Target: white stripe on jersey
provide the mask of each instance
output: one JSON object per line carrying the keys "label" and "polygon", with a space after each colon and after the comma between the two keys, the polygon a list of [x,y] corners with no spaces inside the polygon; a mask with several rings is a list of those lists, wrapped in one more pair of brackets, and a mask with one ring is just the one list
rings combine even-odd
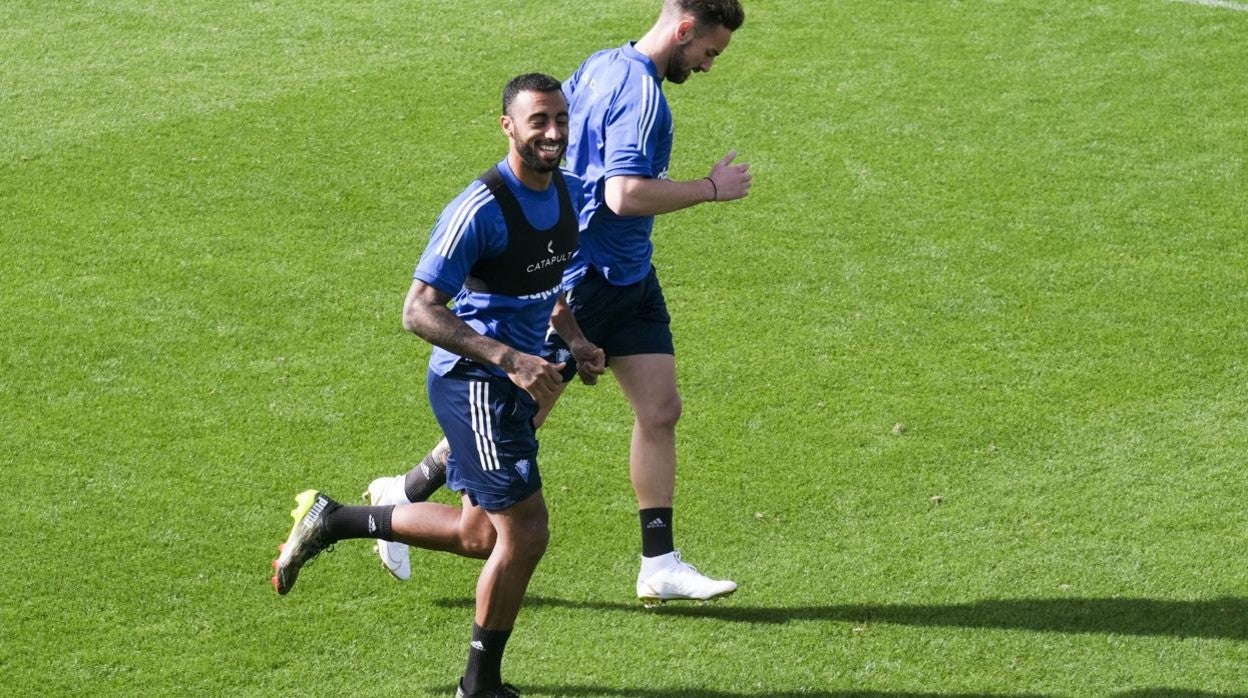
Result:
{"label": "white stripe on jersey", "polygon": [[468,224],[480,209],[493,198],[487,186],[483,183],[478,181],[468,195],[464,198],[451,216],[443,233],[443,238],[436,248],[436,255],[449,259],[454,252]]}
{"label": "white stripe on jersey", "polygon": [[469,400],[471,419],[471,424],[477,447],[479,461],[484,471],[496,470],[500,467],[494,442],[489,401],[489,383],[480,381],[469,381]]}
{"label": "white stripe on jersey", "polygon": [[650,139],[651,132],[657,119],[659,108],[659,89],[657,83],[647,75],[643,80],[643,89],[641,109],[638,128],[639,134],[639,146],[643,155],[647,154],[647,145]]}

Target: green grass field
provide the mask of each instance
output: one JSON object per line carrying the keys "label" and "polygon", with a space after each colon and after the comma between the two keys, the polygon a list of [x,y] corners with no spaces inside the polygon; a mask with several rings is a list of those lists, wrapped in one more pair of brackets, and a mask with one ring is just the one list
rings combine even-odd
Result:
{"label": "green grass field", "polygon": [[[673,313],[685,405],[675,535],[688,560],[742,584],[736,596],[713,605],[643,610],[633,597],[639,534],[626,468],[630,412],[614,384],[572,387],[541,436],[553,538],[509,647],[503,674],[528,696],[1129,697],[1248,695],[1248,196],[1248,4],[1125,0],[1098,3],[985,0],[747,1],[747,22],[712,72],[666,90],[677,122],[673,177],[698,177],[731,148],[756,171],[749,199],[667,215],[656,226],[657,261]],[[0,11],[0,456],[5,482],[0,528],[0,686],[8,695],[450,695],[464,663],[478,562],[415,552],[413,583],[394,583],[363,541],[349,541],[309,566],[290,596],[279,599],[267,581],[297,491],[312,486],[352,501],[374,475],[403,471],[439,438],[423,392],[428,346],[401,330],[398,309],[439,209],[506,149],[496,121],[502,83],[532,69],[566,77],[589,52],[641,36],[658,1],[502,3],[479,0],[165,3],[8,1]]]}

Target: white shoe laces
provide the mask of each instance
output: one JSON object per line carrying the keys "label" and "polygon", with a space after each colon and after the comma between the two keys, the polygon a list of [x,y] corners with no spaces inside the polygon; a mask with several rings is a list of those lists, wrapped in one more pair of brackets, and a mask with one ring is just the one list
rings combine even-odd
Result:
{"label": "white shoe laces", "polygon": [[691,564],[684,561],[683,560],[679,551],[673,551],[673,559],[674,561],[673,568],[698,574],[697,569]]}

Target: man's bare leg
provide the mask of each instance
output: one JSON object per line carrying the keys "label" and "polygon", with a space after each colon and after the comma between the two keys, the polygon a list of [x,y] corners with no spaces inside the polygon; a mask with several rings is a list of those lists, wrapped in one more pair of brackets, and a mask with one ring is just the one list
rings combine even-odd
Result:
{"label": "man's bare leg", "polygon": [[648,605],[679,599],[704,601],[733,593],[738,587],[733,581],[710,579],[682,561],[674,545],[672,525],[676,470],[676,426],[682,413],[682,404],[676,384],[675,356],[668,354],[642,354],[612,357],[611,367],[632,408],[635,418],[630,451],[630,477],[638,503],[642,538],[642,561],[637,583],[637,596]]}

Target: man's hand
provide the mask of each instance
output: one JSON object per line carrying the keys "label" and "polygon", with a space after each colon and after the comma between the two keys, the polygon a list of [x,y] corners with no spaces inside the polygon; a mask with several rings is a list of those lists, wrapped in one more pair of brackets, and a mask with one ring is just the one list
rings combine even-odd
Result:
{"label": "man's hand", "polygon": [[563,383],[561,373],[566,363],[554,364],[536,356],[513,350],[497,365],[505,371],[512,382],[527,392],[540,404],[545,404],[557,397]]}
{"label": "man's hand", "polygon": [[593,385],[597,383],[598,377],[605,373],[605,353],[601,348],[586,340],[582,340],[569,344],[569,348],[577,364],[577,372],[584,384]]}
{"label": "man's hand", "polygon": [[748,163],[731,164],[736,156],[736,151],[732,150],[713,166],[708,177],[713,186],[712,200],[719,201],[729,201],[743,198],[748,195],[750,189],[752,177]]}

